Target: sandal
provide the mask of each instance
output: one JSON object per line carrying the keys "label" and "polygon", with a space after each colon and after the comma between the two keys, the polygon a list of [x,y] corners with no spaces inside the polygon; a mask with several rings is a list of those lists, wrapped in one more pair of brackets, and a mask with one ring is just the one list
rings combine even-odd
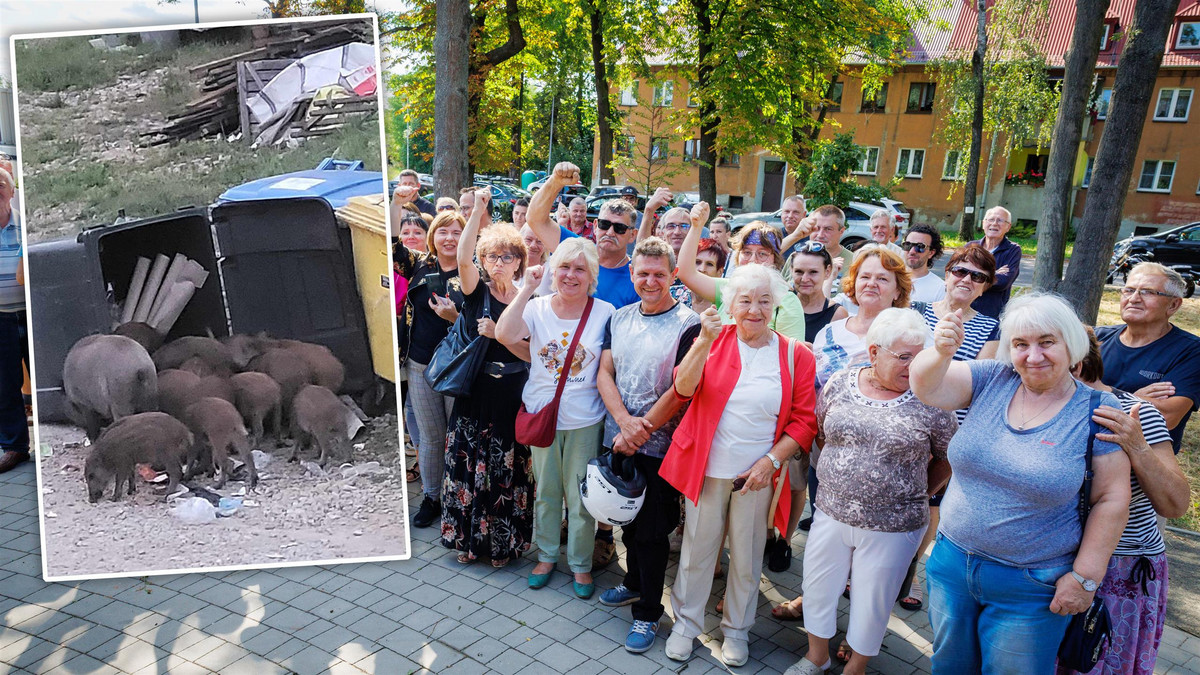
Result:
{"label": "sandal", "polygon": [[904,609],[911,611],[917,611],[923,609],[923,590],[919,583],[914,581],[911,585],[910,592],[908,596],[898,601],[898,604]]}
{"label": "sandal", "polygon": [[406,470],[406,479],[408,483],[420,482],[421,476],[418,466],[414,464],[414,466]]}
{"label": "sandal", "polygon": [[510,561],[510,558],[495,558],[491,560],[491,566],[495,569],[500,569],[506,567]]}
{"label": "sandal", "polygon": [[458,554],[456,559],[459,564],[467,565],[473,562],[477,559],[468,553],[464,552]]}
{"label": "sandal", "polygon": [[844,639],[840,644],[835,654],[835,658],[839,661],[844,663],[849,661],[855,653]]}
{"label": "sandal", "polygon": [[724,603],[724,596],[718,602],[715,608],[715,612],[719,615],[723,615]]}
{"label": "sandal", "polygon": [[771,613],[774,618],[781,621],[799,621],[803,619],[803,598],[801,596],[772,608]]}

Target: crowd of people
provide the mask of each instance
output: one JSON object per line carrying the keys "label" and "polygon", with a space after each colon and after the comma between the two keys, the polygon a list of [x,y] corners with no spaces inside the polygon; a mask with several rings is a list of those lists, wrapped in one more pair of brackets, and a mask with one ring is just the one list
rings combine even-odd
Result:
{"label": "crowd of people", "polygon": [[[419,453],[409,480],[421,482],[423,497],[411,517],[412,527],[440,526],[441,541],[465,565],[484,559],[500,568],[537,546],[529,588],[547,586],[564,552],[577,597],[596,594],[592,572],[613,561],[613,528],[589,514],[578,489],[590,460],[605,453],[630,457],[645,481],[644,503],[619,533],[627,551],[623,582],[598,594],[602,605],[632,607],[626,649],[637,654],[654,647],[668,591],[673,621],[663,649],[669,658],[686,662],[700,633],[716,575],[727,579],[720,603],[723,661],[732,667],[747,663],[763,565],[776,572],[792,568],[793,532],[808,529],[802,560],[803,595],[772,608],[777,621],[803,621],[809,649],[787,672],[815,675],[841,659],[846,673],[861,674],[880,649],[894,605],[930,612],[933,673],[1070,671],[1055,659],[1070,619],[1104,598],[1113,628],[1100,672],[1150,674],[1164,626],[1168,576],[1159,519],[1178,517],[1189,507],[1189,486],[1176,458],[1185,425],[1200,400],[1200,338],[1170,324],[1183,301],[1183,281],[1169,268],[1146,262],[1131,271],[1120,293],[1121,325],[1090,329],[1061,297],[1035,292],[1009,299],[1020,270],[1020,247],[1007,238],[1012,216],[1000,206],[986,211],[983,238],[951,252],[940,276],[932,272],[945,251],[938,230],[918,223],[901,233],[886,210],[872,216],[872,240],[852,251],[841,245],[846,216],[833,204],[809,210],[800,196],[783,200],[782,229],[757,221],[735,230],[705,204],[671,209],[669,190],[657,189],[639,215],[636,194],[613,196],[589,223],[583,201],[560,202],[561,189],[579,181],[579,168],[562,162],[529,201],[514,204],[511,223],[492,223],[489,189],[465,188],[457,199],[422,200],[415,172],[402,172],[392,205],[400,345],[407,375],[406,428]],[[484,359],[464,396],[439,395],[423,377],[435,351],[452,329],[484,342]],[[849,625],[836,648],[838,598],[849,597]],[[553,414],[545,434],[532,435],[528,426],[541,410]],[[675,538],[680,563],[672,587],[663,588]],[[932,545],[922,587],[915,570]]]}

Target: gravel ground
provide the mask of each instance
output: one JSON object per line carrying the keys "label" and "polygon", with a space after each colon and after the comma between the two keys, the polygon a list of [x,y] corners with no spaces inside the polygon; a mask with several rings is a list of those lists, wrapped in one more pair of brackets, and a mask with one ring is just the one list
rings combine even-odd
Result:
{"label": "gravel ground", "polygon": [[[90,448],[85,446],[85,433],[76,426],[40,424],[39,464],[46,571],[49,577],[109,574],[141,574],[202,568],[306,562],[329,562],[370,557],[402,557],[408,555],[403,460],[398,452],[397,418],[391,413],[370,420],[354,439],[353,465],[378,462],[378,472],[346,478],[331,461],[327,474],[319,477],[300,465],[286,462],[291,447],[275,447],[269,438],[262,449],[274,457],[266,466],[259,466],[260,484],[244,498],[257,504],[244,506],[232,516],[201,524],[185,524],[171,514],[171,507],[153,492],[155,486],[138,479],[137,493],[114,503],[106,497],[96,504],[89,504],[81,470]],[[246,485],[231,480],[219,494],[233,497]],[[202,476],[192,483],[208,489],[213,480]]]}

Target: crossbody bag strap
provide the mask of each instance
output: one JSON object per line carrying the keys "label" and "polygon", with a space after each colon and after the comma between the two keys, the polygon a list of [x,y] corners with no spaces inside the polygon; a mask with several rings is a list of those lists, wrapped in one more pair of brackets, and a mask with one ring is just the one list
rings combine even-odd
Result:
{"label": "crossbody bag strap", "polygon": [[575,333],[569,346],[556,389],[555,395],[553,400],[557,401],[561,396],[568,378],[575,351],[586,324],[594,303],[594,298],[589,297],[586,305],[581,317]]}
{"label": "crossbody bag strap", "polygon": [[1085,469],[1084,480],[1080,491],[1078,511],[1082,529],[1086,524],[1091,507],[1090,501],[1092,484],[1094,476],[1093,466],[1094,446],[1095,436],[1099,431],[1098,425],[1092,420],[1092,416],[1100,401],[1100,392],[1093,390],[1090,397],[1088,410],[1089,418],[1089,428],[1085,456]]}

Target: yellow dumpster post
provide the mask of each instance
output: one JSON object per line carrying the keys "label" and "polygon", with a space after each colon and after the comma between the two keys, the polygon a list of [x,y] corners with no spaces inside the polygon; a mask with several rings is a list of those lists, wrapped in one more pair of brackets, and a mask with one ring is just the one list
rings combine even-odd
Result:
{"label": "yellow dumpster post", "polygon": [[394,340],[395,306],[392,284],[392,270],[389,259],[390,245],[387,227],[387,203],[383,194],[351,197],[346,205],[336,210],[337,219],[350,228],[357,283],[363,303],[374,370],[379,376],[393,383],[397,381],[397,353]]}

